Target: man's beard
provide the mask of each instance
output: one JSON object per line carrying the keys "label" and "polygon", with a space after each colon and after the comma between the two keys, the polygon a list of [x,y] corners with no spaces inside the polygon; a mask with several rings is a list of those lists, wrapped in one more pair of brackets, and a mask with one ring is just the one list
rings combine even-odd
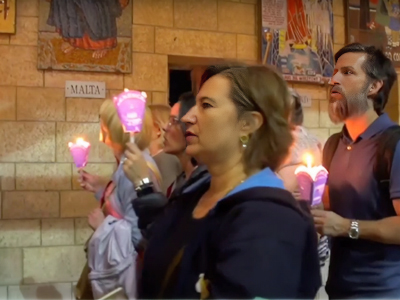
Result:
{"label": "man's beard", "polygon": [[367,111],[369,107],[368,104],[368,85],[368,81],[361,91],[357,93],[348,93],[346,94],[340,86],[334,86],[333,89],[340,93],[343,98],[339,100],[332,98],[330,98],[328,109],[329,116],[331,120],[334,124],[338,124],[343,122],[349,118],[361,115]]}

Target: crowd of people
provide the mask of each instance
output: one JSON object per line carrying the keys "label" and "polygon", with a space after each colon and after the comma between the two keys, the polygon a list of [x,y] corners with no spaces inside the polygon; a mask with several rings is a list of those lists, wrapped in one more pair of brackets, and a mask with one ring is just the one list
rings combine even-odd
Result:
{"label": "crowd of people", "polygon": [[[101,137],[104,143],[111,148],[116,159],[116,171],[109,180],[80,170],[81,187],[92,192],[99,201],[99,206],[87,218],[93,232],[85,247],[87,259],[75,292],[77,299],[99,299],[119,288],[126,299],[256,299],[315,299],[322,285],[321,270],[330,268],[325,290],[330,299],[400,298],[400,178],[400,151],[397,146],[400,136],[399,126],[390,120],[384,109],[397,75],[391,62],[379,49],[359,44],[349,44],[335,54],[336,67],[330,80],[329,117],[335,123],[344,123],[341,132],[330,137],[324,145],[302,125],[304,117],[299,96],[272,67],[235,63],[207,66],[193,89],[183,94],[173,106],[147,105],[142,131],[135,136],[135,143],[129,143],[129,135],[124,132],[112,101],[106,100],[100,108]],[[312,153],[315,165],[323,164],[329,174],[322,205],[312,206],[309,199],[303,199],[294,170],[302,164],[304,153]]]}

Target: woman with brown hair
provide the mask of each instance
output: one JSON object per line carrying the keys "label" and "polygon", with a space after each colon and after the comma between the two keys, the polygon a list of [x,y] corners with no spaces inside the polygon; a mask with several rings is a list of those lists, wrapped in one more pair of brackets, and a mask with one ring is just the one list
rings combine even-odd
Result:
{"label": "woman with brown hair", "polygon": [[139,298],[186,298],[253,299],[257,297],[266,298],[314,298],[321,284],[317,247],[317,238],[311,218],[304,214],[291,194],[284,189],[283,183],[274,172],[283,162],[288,154],[292,140],[291,129],[289,125],[290,95],[285,82],[275,71],[264,66],[211,66],[203,74],[199,92],[196,98],[196,105],[181,119],[186,125],[187,154],[206,166],[211,176],[211,182],[205,183],[192,192],[181,195],[154,225],[153,232],[145,252],[139,294]]}

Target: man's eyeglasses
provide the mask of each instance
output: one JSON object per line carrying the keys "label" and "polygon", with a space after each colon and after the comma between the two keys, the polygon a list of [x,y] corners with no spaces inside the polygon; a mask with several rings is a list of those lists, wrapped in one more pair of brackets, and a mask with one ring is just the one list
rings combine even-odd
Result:
{"label": "man's eyeglasses", "polygon": [[168,125],[169,127],[174,126],[180,123],[180,121],[178,117],[173,116],[172,115],[169,119]]}

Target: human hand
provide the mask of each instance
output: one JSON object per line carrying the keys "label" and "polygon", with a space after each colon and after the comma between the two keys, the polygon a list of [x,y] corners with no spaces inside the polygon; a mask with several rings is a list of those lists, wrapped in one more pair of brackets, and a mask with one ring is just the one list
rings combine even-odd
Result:
{"label": "human hand", "polygon": [[141,151],[136,144],[132,143],[128,143],[125,153],[125,157],[123,161],[123,169],[128,179],[136,186],[140,185],[141,181],[145,178],[149,178],[149,169],[146,160],[145,160]]}
{"label": "human hand", "polygon": [[88,216],[88,222],[90,227],[94,230],[95,230],[101,225],[105,218],[103,211],[99,208],[95,208]]}
{"label": "human hand", "polygon": [[331,211],[327,211],[316,209],[314,209],[310,211],[313,216],[315,225],[317,232],[322,235],[326,235],[335,237],[340,236],[347,236],[349,229],[350,229],[351,221],[342,217],[335,213]]}
{"label": "human hand", "polygon": [[95,175],[89,173],[83,170],[79,170],[78,172],[79,174],[78,181],[83,189],[90,192],[96,193],[100,190],[106,187],[108,180],[102,177]]}

